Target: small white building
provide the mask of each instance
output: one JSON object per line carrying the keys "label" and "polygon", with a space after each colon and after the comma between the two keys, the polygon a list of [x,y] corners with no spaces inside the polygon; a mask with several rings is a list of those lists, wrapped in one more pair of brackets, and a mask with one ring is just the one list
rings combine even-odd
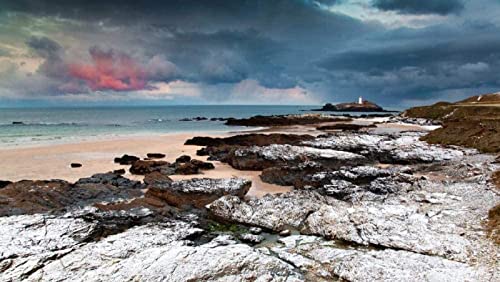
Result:
{"label": "small white building", "polygon": [[358,99],[358,104],[363,104],[363,98],[360,96]]}

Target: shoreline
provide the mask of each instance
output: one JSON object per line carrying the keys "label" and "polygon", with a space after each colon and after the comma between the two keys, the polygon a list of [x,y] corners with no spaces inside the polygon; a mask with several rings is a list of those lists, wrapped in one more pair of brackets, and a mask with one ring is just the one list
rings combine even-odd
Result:
{"label": "shoreline", "polygon": [[[143,176],[133,175],[128,172],[128,166],[120,165],[113,162],[114,158],[124,154],[135,155],[143,158],[148,153],[163,153],[167,156],[161,160],[172,162],[178,157],[184,154],[206,162],[207,156],[196,156],[196,150],[202,147],[190,145],[183,145],[186,140],[195,136],[225,137],[242,133],[243,131],[212,132],[173,133],[135,136],[123,136],[101,140],[83,140],[74,142],[58,144],[47,144],[24,147],[14,147],[0,148],[0,180],[17,181],[28,179],[36,179],[40,180],[59,179],[74,182],[81,178],[122,168],[126,170],[125,177],[136,180],[142,180]],[[259,176],[261,171],[240,171],[214,160],[215,169],[206,171],[202,174],[188,175],[173,175],[172,179],[176,180],[205,177],[212,178],[228,178],[234,176],[245,178],[252,181],[252,187],[247,195],[260,197],[267,193],[274,193],[287,192],[291,188],[262,182]],[[71,168],[70,163],[82,163],[82,168]]]}
{"label": "shoreline", "polygon": [[[70,140],[72,142],[66,142],[47,144],[33,144],[25,146],[0,147],[0,180],[17,181],[28,179],[46,180],[59,179],[74,182],[81,178],[88,177],[97,173],[103,173],[119,169],[126,169],[125,177],[135,180],[143,180],[143,176],[131,174],[128,170],[129,166],[120,165],[113,162],[114,158],[127,154],[145,158],[147,153],[162,153],[167,156],[161,160],[174,162],[176,158],[182,155],[189,155],[194,158],[204,161],[208,160],[206,156],[197,156],[196,152],[201,146],[183,145],[186,140],[196,136],[225,137],[248,133],[264,133],[307,134],[315,136],[326,133],[316,130],[316,125],[307,125],[276,127],[250,127],[224,131],[184,132],[111,136],[97,139]],[[261,197],[268,193],[282,193],[290,191],[291,187],[265,183],[260,178],[261,171],[244,171],[235,169],[224,163],[213,161],[215,169],[205,171],[201,174],[189,175],[171,175],[172,180],[177,180],[206,177],[211,178],[220,178],[241,177],[252,181],[252,187],[247,195]],[[403,129],[410,130],[423,129],[423,127],[409,124],[390,123],[382,125],[372,132]],[[383,119],[359,119],[355,122],[361,124],[385,120]],[[81,163],[83,167],[71,168],[70,163]]]}
{"label": "shoreline", "polygon": [[67,136],[56,138],[49,140],[34,140],[26,142],[14,143],[6,143],[0,144],[0,150],[35,148],[61,145],[76,144],[88,142],[113,141],[152,137],[164,136],[179,135],[200,134],[213,135],[236,134],[244,132],[247,130],[215,130],[211,131],[204,131],[200,132],[190,131],[164,132],[148,132],[134,133],[112,134],[92,135],[69,137]]}

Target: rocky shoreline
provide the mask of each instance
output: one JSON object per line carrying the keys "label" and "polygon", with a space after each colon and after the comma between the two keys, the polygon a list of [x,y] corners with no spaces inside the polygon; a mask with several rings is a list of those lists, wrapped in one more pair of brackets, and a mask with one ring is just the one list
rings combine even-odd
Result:
{"label": "rocky shoreline", "polygon": [[[145,176],[142,181],[128,179],[119,171],[96,174],[72,183],[60,180],[0,182],[0,281],[102,281],[106,280],[173,281],[369,281],[377,280],[406,281],[499,281],[498,207],[500,194],[496,183],[500,166],[495,156],[464,147],[433,145],[421,140],[427,133],[401,130],[388,132],[371,132],[378,126],[372,121],[367,127],[343,131],[347,126],[332,126],[326,134],[243,134],[222,138],[199,136],[186,141],[186,145],[201,146],[197,155],[208,156],[208,163],[181,155],[173,164],[159,159],[162,153],[153,153],[146,160],[133,156],[116,157],[115,161],[126,166],[131,173]],[[256,198],[247,196],[251,183],[243,178],[214,179],[197,177],[200,171],[214,168],[211,161],[224,162],[236,169],[260,171],[264,182],[293,187],[293,191]],[[314,130],[328,122],[350,122],[345,118],[303,115],[225,121],[236,125],[259,126],[310,125]],[[177,174],[197,176],[190,179],[173,181],[170,177]],[[437,122],[421,118],[412,122],[428,126]],[[409,117],[397,117],[391,122],[402,122]]]}

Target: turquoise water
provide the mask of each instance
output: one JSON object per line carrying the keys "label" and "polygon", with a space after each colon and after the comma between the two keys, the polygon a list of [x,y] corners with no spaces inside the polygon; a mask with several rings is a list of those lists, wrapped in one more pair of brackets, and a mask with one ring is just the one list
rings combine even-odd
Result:
{"label": "turquoise water", "polygon": [[[225,126],[223,121],[178,121],[184,118],[203,117],[212,118],[219,117],[226,118],[230,117],[239,118],[261,115],[296,114],[302,113],[319,106],[163,106],[161,107],[109,107],[87,108],[50,108],[0,109],[0,147],[11,146],[26,144],[31,145],[41,143],[63,142],[101,137],[173,133],[186,132],[204,132],[208,131],[219,132],[237,130],[242,128]],[[12,124],[17,121],[23,124]]]}

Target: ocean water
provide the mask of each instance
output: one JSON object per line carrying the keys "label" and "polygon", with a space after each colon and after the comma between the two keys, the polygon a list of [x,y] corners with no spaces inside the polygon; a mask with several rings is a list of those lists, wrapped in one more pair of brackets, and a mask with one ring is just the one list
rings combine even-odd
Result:
{"label": "ocean water", "polygon": [[0,147],[6,147],[24,145],[35,145],[45,143],[61,143],[81,140],[96,139],[117,136],[159,134],[189,132],[221,132],[239,130],[243,128],[224,125],[224,121],[180,121],[180,119],[198,117],[216,118],[220,117],[225,118],[231,117],[241,118],[259,115],[300,114],[319,106],[217,106],[191,106],[123,107],[65,108],[14,108],[10,109],[0,108]]}

